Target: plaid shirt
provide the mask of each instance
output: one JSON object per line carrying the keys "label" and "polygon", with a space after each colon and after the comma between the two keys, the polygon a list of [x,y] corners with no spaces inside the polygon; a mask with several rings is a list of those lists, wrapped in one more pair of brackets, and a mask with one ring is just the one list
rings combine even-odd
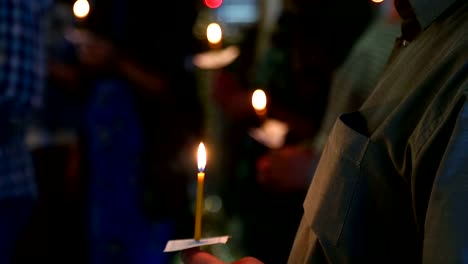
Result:
{"label": "plaid shirt", "polygon": [[45,35],[43,31],[44,22],[40,19],[50,4],[50,0],[0,0],[0,199],[5,198],[29,195],[36,196],[36,190],[32,160],[24,139],[25,132],[33,111],[40,107],[46,69],[45,50]]}

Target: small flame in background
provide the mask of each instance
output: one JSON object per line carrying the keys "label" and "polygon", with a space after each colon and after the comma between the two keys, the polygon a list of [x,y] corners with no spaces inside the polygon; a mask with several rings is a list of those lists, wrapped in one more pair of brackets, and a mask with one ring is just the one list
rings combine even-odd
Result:
{"label": "small flame in background", "polygon": [[266,107],[267,102],[266,95],[264,91],[260,89],[256,89],[252,95],[252,105],[256,111],[264,111]]}
{"label": "small flame in background", "polygon": [[90,5],[88,1],[86,0],[78,0],[74,3],[73,7],[73,11],[74,15],[78,18],[85,18],[89,13],[90,9]]}
{"label": "small flame in background", "polygon": [[220,42],[222,39],[222,30],[219,24],[217,23],[210,23],[207,27],[206,33],[208,41],[212,44],[216,44]]}

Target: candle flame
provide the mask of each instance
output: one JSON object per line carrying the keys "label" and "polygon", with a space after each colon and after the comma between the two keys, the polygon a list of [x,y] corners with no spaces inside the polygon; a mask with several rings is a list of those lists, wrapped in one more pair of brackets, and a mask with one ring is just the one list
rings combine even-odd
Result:
{"label": "candle flame", "polygon": [[199,145],[197,155],[197,159],[198,167],[199,171],[204,171],[206,165],[207,159],[206,150],[204,144],[201,142]]}
{"label": "candle flame", "polygon": [[267,101],[265,92],[263,90],[259,89],[255,90],[252,96],[252,104],[255,110],[260,111],[261,111],[265,110]]}
{"label": "candle flame", "polygon": [[74,3],[73,8],[74,15],[78,18],[83,18],[87,16],[90,10],[90,6],[88,1],[86,0],[78,0]]}
{"label": "candle flame", "polygon": [[207,26],[207,28],[206,33],[208,41],[212,44],[215,44],[219,43],[222,39],[222,30],[219,24],[217,23],[212,23]]}

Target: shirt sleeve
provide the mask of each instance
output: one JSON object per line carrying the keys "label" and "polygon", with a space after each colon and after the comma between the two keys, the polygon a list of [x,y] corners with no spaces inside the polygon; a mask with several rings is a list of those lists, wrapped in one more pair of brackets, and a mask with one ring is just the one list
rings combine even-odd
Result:
{"label": "shirt sleeve", "polygon": [[465,102],[458,115],[454,128],[433,185],[427,212],[424,232],[423,259],[423,263],[468,263],[468,150],[468,107],[467,96],[465,92]]}

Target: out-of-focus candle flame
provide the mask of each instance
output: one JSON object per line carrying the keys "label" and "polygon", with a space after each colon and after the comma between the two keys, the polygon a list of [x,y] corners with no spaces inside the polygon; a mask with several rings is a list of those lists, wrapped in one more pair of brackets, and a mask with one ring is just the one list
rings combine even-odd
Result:
{"label": "out-of-focus candle flame", "polygon": [[258,90],[255,90],[252,96],[252,105],[256,111],[257,111],[261,112],[265,110],[267,102],[266,95],[264,91],[260,89],[256,89]]}
{"label": "out-of-focus candle flame", "polygon": [[212,44],[216,44],[220,42],[222,38],[222,30],[219,24],[215,23],[208,24],[206,32],[208,41]]}
{"label": "out-of-focus candle flame", "polygon": [[206,164],[207,160],[207,156],[205,147],[203,143],[201,142],[199,145],[197,154],[197,158],[198,170],[201,171],[199,172],[204,171]]}
{"label": "out-of-focus candle flame", "polygon": [[73,7],[73,11],[74,15],[78,18],[83,18],[87,16],[89,14],[90,8],[89,2],[86,0],[78,0],[74,3]]}

